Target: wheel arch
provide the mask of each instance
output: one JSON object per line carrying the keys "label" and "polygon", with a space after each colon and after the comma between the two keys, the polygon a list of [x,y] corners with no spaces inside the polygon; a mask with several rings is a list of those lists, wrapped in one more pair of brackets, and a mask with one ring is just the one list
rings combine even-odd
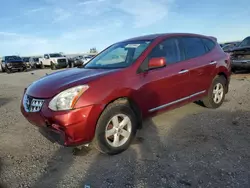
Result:
{"label": "wheel arch", "polygon": [[[142,113],[139,106],[136,102],[136,101],[131,98],[132,97],[126,96],[120,96],[122,97],[117,97],[113,99],[106,103],[106,104],[102,110],[102,112],[108,107],[108,105],[112,104],[113,103],[129,103],[129,105],[135,114],[137,118],[136,118],[138,122],[137,127],[138,129],[142,128]],[[101,116],[102,113],[99,115]]]}
{"label": "wheel arch", "polygon": [[226,72],[222,72],[222,71],[218,73],[217,76],[221,76],[225,78],[226,82],[226,93],[228,93],[229,87],[229,78],[227,74],[224,73]]}

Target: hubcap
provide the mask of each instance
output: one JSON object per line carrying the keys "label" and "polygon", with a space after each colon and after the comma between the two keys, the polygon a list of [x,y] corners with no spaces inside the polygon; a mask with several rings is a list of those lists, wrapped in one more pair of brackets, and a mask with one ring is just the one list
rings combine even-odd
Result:
{"label": "hubcap", "polygon": [[126,143],[127,141],[130,137],[132,129],[132,124],[130,119],[127,115],[123,114],[119,114],[114,116],[113,116],[109,122],[108,123],[105,130],[105,137],[107,142],[113,147],[119,147]]}
{"label": "hubcap", "polygon": [[224,93],[223,85],[221,83],[217,83],[214,87],[213,92],[213,99],[216,104],[220,103],[223,97]]}

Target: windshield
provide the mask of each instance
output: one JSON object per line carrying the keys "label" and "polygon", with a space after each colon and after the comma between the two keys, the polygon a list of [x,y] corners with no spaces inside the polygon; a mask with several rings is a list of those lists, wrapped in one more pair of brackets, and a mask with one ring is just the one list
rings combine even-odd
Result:
{"label": "windshield", "polygon": [[17,56],[7,56],[6,55],[5,60],[9,61],[16,60],[14,61],[18,60],[22,60],[21,57]]}
{"label": "windshield", "polygon": [[241,43],[240,43],[238,47],[243,47],[250,46],[250,37],[245,38]]}
{"label": "windshield", "polygon": [[23,59],[24,62],[29,62],[29,58],[25,57]]}
{"label": "windshield", "polygon": [[62,55],[58,53],[53,53],[55,54],[49,54],[49,56],[53,58],[58,57],[64,57]]}
{"label": "windshield", "polygon": [[124,68],[130,66],[142,53],[149,45],[151,41],[147,40],[148,41],[143,40],[145,41],[133,41],[118,43],[113,45],[92,59],[84,68],[101,68],[107,69],[120,68]]}
{"label": "windshield", "polygon": [[39,58],[33,58],[34,63],[35,62],[38,62],[39,60]]}

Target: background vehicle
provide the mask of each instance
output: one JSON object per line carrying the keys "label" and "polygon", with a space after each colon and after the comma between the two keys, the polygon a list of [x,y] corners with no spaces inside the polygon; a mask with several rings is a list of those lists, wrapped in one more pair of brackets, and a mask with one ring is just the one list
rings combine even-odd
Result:
{"label": "background vehicle", "polygon": [[235,48],[231,50],[230,51],[232,63],[232,71],[235,72],[238,70],[250,70],[250,36],[248,37],[247,37]]}
{"label": "background vehicle", "polygon": [[[25,91],[21,106],[22,113],[31,123],[37,126],[44,136],[51,137],[60,144],[67,146],[74,146],[92,142],[100,152],[110,154],[117,154],[127,149],[135,136],[137,129],[141,127],[143,119],[163,111],[172,109],[197,100],[202,100],[205,106],[209,108],[217,108],[221,106],[227,93],[231,75],[229,55],[223,51],[214,38],[201,35],[176,33],[178,34],[160,34],[138,37],[113,44],[94,58],[83,67],[62,71],[46,76],[30,85]],[[43,88],[51,88],[47,90]]]}
{"label": "background vehicle", "polygon": [[53,70],[59,68],[66,68],[68,65],[68,61],[66,57],[59,53],[53,53],[49,54],[44,54],[44,57],[43,58],[39,58],[39,61],[41,65],[41,68],[43,68],[47,66],[48,66]]}
{"label": "background vehicle", "polygon": [[235,48],[238,47],[236,46],[240,44],[237,43],[233,43],[225,45],[222,47],[222,48],[224,52],[229,52]]}
{"label": "background vehicle", "polygon": [[26,67],[27,70],[31,69],[30,58],[31,57],[22,57],[23,62],[25,63]]}
{"label": "background vehicle", "polygon": [[86,56],[82,56],[84,57],[82,59],[83,63],[82,65],[83,65],[89,62],[94,56],[95,55],[90,55]]}
{"label": "background vehicle", "polygon": [[14,56],[6,56],[2,57],[2,62],[1,67],[3,72],[12,73],[10,72],[19,71],[24,71],[26,70],[26,66],[21,57],[13,55]]}
{"label": "background vehicle", "polygon": [[83,65],[84,61],[83,56],[75,56],[77,57],[70,58],[69,63],[69,67],[78,67]]}
{"label": "background vehicle", "polygon": [[41,68],[41,61],[40,63],[39,58],[42,58],[40,57],[31,57],[29,60],[30,63],[33,68]]}

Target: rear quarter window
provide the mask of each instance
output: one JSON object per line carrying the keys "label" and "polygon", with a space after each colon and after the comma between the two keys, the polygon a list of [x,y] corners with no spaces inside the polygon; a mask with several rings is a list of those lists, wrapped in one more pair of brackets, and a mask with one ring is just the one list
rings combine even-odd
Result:
{"label": "rear quarter window", "polygon": [[204,44],[207,49],[207,51],[211,51],[215,46],[216,45],[215,42],[209,39],[205,38],[202,39],[202,40]]}
{"label": "rear quarter window", "polygon": [[201,56],[206,53],[207,53],[207,51],[203,43],[201,38],[197,37],[182,37],[182,47],[183,47],[185,51],[186,59],[189,59]]}

